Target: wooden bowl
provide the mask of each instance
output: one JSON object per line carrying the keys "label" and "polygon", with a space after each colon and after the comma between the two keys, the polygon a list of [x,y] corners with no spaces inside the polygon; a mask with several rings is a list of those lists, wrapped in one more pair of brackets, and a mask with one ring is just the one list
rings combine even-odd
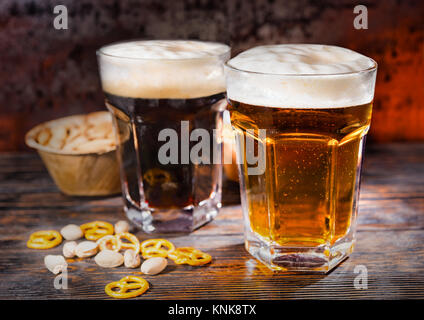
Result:
{"label": "wooden bowl", "polygon": [[105,148],[91,152],[85,148],[84,152],[72,150],[61,150],[40,144],[36,139],[44,128],[60,128],[68,123],[74,123],[84,122],[87,116],[92,116],[107,117],[108,112],[98,112],[87,115],[80,115],[62,118],[44,123],[40,124],[29,131],[26,135],[25,140],[27,145],[37,150],[45,165],[49,173],[58,187],[64,194],[76,196],[101,196],[117,194],[121,191],[120,184],[119,169],[116,154],[116,147],[111,145]]}

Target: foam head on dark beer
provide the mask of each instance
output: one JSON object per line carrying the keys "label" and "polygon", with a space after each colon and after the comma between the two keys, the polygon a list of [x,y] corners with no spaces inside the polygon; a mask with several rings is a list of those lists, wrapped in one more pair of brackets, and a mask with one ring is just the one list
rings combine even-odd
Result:
{"label": "foam head on dark beer", "polygon": [[230,47],[219,43],[182,40],[152,40],[150,41],[134,41],[112,44],[101,48],[98,52],[101,78],[103,90],[107,93],[122,97],[152,99],[183,99],[209,96],[226,91],[222,64],[230,57]]}
{"label": "foam head on dark beer", "polygon": [[372,101],[374,92],[374,81],[368,81],[370,77],[375,77],[375,72],[367,72],[375,69],[376,64],[372,59],[351,50],[334,46],[306,44],[285,44],[279,45],[259,46],[243,52],[232,59],[227,63],[226,74],[227,96],[232,100],[252,105],[288,108],[326,108],[343,107],[367,104]]}

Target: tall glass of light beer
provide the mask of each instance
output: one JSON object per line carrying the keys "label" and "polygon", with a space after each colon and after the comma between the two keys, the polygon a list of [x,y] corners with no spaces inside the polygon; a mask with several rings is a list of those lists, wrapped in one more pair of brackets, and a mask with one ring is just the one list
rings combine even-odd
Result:
{"label": "tall glass of light beer", "polygon": [[[335,46],[302,44],[258,46],[243,52],[227,62],[225,68],[228,99],[232,125],[236,135],[242,205],[245,231],[245,248],[255,257],[272,269],[291,272],[310,272],[325,273],[332,269],[351,253],[355,244],[355,235],[362,156],[366,137],[370,124],[377,68],[374,60],[351,50]],[[253,152],[256,157],[260,165],[251,161]]]}
{"label": "tall glass of light beer", "polygon": [[105,96],[106,106],[113,116],[114,126],[118,142],[117,152],[120,168],[124,206],[127,216],[133,223],[148,233],[177,232],[190,232],[214,218],[221,205],[221,186],[222,164],[213,157],[221,150],[220,132],[222,115],[226,107],[225,90],[225,82],[223,64],[230,56],[230,49],[227,45],[211,42],[172,40],[153,40],[149,41],[130,41],[112,44],[103,47],[97,51],[102,86]]}

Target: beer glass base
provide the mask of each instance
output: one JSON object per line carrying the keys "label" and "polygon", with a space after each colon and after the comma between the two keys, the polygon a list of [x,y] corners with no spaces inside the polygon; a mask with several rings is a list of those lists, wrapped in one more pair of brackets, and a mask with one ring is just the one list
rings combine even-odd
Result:
{"label": "beer glass base", "polygon": [[255,239],[246,239],[245,246],[247,251],[273,271],[300,273],[317,273],[324,274],[329,272],[349,256],[353,250],[355,239],[341,239],[331,246],[324,245],[317,247],[284,247],[269,243],[261,239],[257,238]]}
{"label": "beer glass base", "polygon": [[214,198],[210,198],[203,201],[197,206],[188,206],[184,208],[159,209],[153,208],[139,208],[130,204],[126,204],[125,211],[128,219],[137,227],[148,233],[189,233],[209,222],[214,219],[217,215],[221,206],[221,202]]}

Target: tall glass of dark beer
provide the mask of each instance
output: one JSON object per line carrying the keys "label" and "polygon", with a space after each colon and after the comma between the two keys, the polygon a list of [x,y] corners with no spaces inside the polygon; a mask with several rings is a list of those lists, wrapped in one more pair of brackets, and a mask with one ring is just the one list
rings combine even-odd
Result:
{"label": "tall glass of dark beer", "polygon": [[[312,272],[325,273],[332,269],[352,252],[355,242],[355,233],[362,157],[365,140],[370,124],[377,66],[374,60],[348,49],[333,46],[296,44],[263,46],[250,49],[228,61],[225,68],[229,106],[232,125],[236,132],[242,204],[245,226],[245,246],[250,253],[272,269],[292,272]],[[249,153],[261,151],[263,156],[263,171],[248,171],[254,164],[248,163]],[[253,141],[254,148],[248,151],[248,139]]]}
{"label": "tall glass of dark beer", "polygon": [[223,65],[230,55],[230,48],[224,44],[208,42],[173,40],[153,40],[149,41],[129,41],[103,46],[97,53],[103,90],[107,107],[113,116],[115,130],[118,141],[118,157],[120,164],[123,195],[127,217],[146,232],[189,232],[208,222],[215,217],[221,205],[221,185],[222,165],[218,159],[221,148],[220,128],[222,127],[222,114],[226,107]]}

